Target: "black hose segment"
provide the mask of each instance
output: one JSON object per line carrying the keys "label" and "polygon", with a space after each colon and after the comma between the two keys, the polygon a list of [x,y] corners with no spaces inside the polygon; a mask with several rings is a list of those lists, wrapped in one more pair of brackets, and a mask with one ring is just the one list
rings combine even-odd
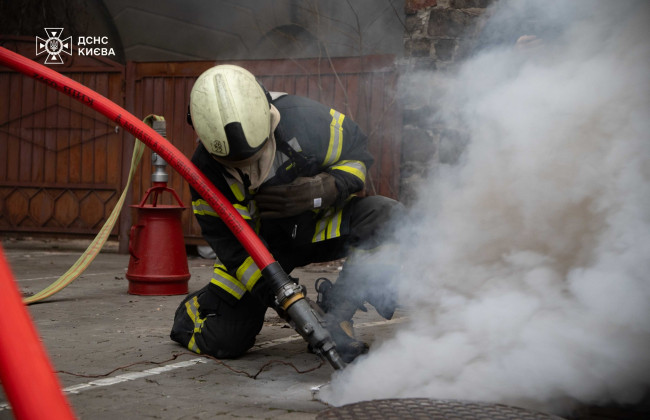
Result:
{"label": "black hose segment", "polygon": [[288,275],[277,261],[275,261],[267,265],[261,272],[261,273],[271,290],[276,291],[283,287],[286,283],[294,283],[289,277]]}

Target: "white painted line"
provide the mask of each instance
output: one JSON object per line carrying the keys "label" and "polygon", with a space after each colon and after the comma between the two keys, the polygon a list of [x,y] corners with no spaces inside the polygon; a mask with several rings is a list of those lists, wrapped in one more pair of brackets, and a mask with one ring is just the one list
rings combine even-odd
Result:
{"label": "white painted line", "polygon": [[[53,279],[57,279],[61,276],[49,276],[45,277],[33,278],[23,279],[19,278],[16,280],[20,283],[21,282],[31,281],[44,280]],[[82,274],[79,278],[98,276],[105,275],[120,275],[120,273],[118,272],[112,271],[114,272],[100,273],[92,273]]]}
{"label": "white painted line", "polygon": [[[205,358],[195,358],[187,361],[178,362],[153,368],[138,372],[130,372],[112,377],[104,378],[81,384],[70,386],[63,389],[63,393],[78,394],[83,391],[100,387],[105,387],[146,377],[152,376],[201,363],[208,363],[209,360]],[[295,334],[290,336],[267,341],[254,346],[251,350],[251,352],[302,339],[301,335]],[[403,317],[394,319],[387,321],[386,320],[362,323],[355,325],[355,329],[359,329],[371,327],[378,325],[386,325],[404,322],[407,318]],[[0,403],[0,412],[11,408],[9,404],[5,403]]]}
{"label": "white painted line", "polygon": [[[63,393],[78,394],[83,391],[100,387],[104,387],[113,385],[128,381],[156,375],[173,370],[190,366],[200,363],[207,363],[209,359],[201,358],[195,358],[190,360],[170,364],[138,372],[131,372],[113,377],[100,379],[85,383],[71,386],[63,389]],[[11,408],[9,404],[3,403],[5,404],[0,404],[0,412]]]}
{"label": "white painted line", "polygon": [[[74,251],[34,251],[30,252],[21,249],[21,250],[9,250],[8,255],[8,259],[14,256],[17,258],[25,258],[25,259],[34,257],[43,256],[48,255],[46,256],[69,255]],[[12,251],[17,251],[13,253]]]}
{"label": "white painted line", "polygon": [[289,336],[276,339],[254,345],[250,351],[254,351],[290,342],[300,340],[303,338],[298,334],[294,334]]}
{"label": "white painted line", "polygon": [[76,394],[83,390],[96,387],[110,386],[124,382],[151,376],[181,368],[182,368],[194,365],[198,363],[206,363],[209,361],[204,358],[196,358],[189,360],[170,364],[154,368],[139,372],[134,372],[118,375],[114,377],[105,378],[93,381],[83,384],[76,385],[62,389],[66,393],[71,393]]}

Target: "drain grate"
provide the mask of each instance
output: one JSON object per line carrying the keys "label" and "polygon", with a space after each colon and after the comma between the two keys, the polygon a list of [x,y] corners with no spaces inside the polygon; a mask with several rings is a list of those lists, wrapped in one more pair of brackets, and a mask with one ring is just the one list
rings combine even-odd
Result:
{"label": "drain grate", "polygon": [[548,414],[531,411],[522,408],[498,404],[452,400],[434,400],[423,398],[414,398],[412,399],[389,399],[365,401],[328,409],[318,414],[317,420],[339,419],[343,420],[378,419],[404,420],[409,419],[448,420],[562,420],[562,418]]}

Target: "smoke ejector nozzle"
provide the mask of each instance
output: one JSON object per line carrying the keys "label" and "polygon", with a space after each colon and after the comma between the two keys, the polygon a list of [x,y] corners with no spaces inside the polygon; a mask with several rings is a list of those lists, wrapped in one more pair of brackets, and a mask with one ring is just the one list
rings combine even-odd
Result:
{"label": "smoke ejector nozzle", "polygon": [[335,344],[329,332],[326,328],[326,323],[321,315],[305,296],[301,287],[289,278],[276,261],[265,268],[262,274],[275,292],[275,308],[282,313],[292,326],[309,344],[315,353],[329,362],[334,369],[339,370],[344,369],[346,365],[336,350]]}

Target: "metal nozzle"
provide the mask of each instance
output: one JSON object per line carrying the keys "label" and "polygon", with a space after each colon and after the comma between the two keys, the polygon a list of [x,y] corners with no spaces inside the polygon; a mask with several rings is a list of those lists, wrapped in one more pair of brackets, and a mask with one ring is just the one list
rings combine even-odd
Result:
{"label": "metal nozzle", "polygon": [[324,353],[324,356],[333,368],[337,370],[341,370],[345,368],[346,364],[343,360],[338,353],[335,348],[333,348],[328,351]]}
{"label": "metal nozzle", "polygon": [[152,182],[156,183],[160,182],[165,183],[168,181],[168,175],[165,169],[167,164],[164,159],[154,152],[152,152],[152,166],[154,167],[154,171],[152,174]]}
{"label": "metal nozzle", "polygon": [[265,280],[274,289],[275,305],[276,309],[311,346],[312,350],[321,357],[325,358],[335,369],[342,370],[346,365],[336,350],[335,344],[330,334],[326,328],[325,321],[319,312],[319,308],[313,307],[310,300],[304,295],[301,287],[291,280],[276,260],[261,271]]}
{"label": "metal nozzle", "polygon": [[325,327],[325,322],[306,297],[303,296],[291,304],[286,310],[290,320],[290,323],[294,328],[311,346],[313,351],[321,357],[327,360],[334,369],[339,370],[344,369],[346,365],[338,353],[334,341]]}
{"label": "metal nozzle", "polygon": [[[152,176],[152,182],[155,183],[161,182],[165,184],[168,180],[168,175],[165,169],[167,164],[165,160],[155,152],[152,152],[152,165],[154,169]],[[166,137],[166,121],[159,121],[157,120],[152,122],[152,128],[159,134],[163,137]]]}

